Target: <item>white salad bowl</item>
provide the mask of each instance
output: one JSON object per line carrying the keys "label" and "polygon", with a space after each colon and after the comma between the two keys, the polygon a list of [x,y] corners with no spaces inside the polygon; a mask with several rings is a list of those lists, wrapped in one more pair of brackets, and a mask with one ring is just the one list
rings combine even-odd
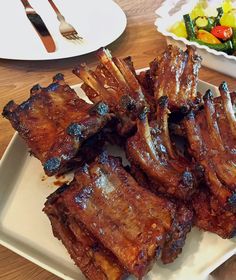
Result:
{"label": "white salad bowl", "polygon": [[[226,53],[215,50],[203,45],[199,45],[198,43],[192,42],[184,38],[178,37],[174,34],[170,32],[170,28],[177,22],[183,19],[183,15],[191,12],[195,6],[199,1],[175,0],[166,0],[168,1],[163,1],[162,6],[157,9],[156,12],[157,18],[155,22],[158,31],[165,36],[168,44],[176,45],[183,49],[188,45],[195,46],[199,55],[203,58],[202,65],[235,78],[236,78],[236,56],[226,54]],[[217,0],[213,1],[208,0],[207,2],[209,7],[212,7],[207,11],[212,11],[216,8],[221,6],[222,2]],[[236,0],[231,2],[236,5]]]}

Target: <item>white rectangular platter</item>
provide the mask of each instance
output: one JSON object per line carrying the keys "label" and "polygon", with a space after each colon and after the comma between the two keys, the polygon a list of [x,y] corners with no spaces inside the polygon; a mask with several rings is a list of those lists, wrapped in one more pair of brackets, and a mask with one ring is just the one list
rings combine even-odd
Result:
{"label": "white rectangular platter", "polygon": [[[15,134],[6,151],[0,163],[0,244],[8,248],[42,267],[60,277],[67,280],[81,280],[85,278],[80,271],[73,263],[63,245],[53,236],[50,223],[48,219],[42,210],[46,197],[56,189],[55,183],[58,179],[54,177],[46,178],[43,171],[41,164],[37,159],[30,155],[25,144],[18,134]],[[158,262],[145,278],[147,280],[192,280],[196,279],[203,280],[208,279],[210,272],[236,253],[236,239],[224,240],[216,235],[198,230],[194,227],[188,236],[182,253],[174,263],[167,265],[163,265]],[[218,95],[217,88],[200,80],[199,85],[199,91],[204,92],[210,88]],[[119,155],[125,155],[116,147],[107,147],[112,154]],[[83,99],[85,96],[79,85],[73,87]],[[67,178],[62,178],[61,181],[72,178],[72,174],[68,174]]]}

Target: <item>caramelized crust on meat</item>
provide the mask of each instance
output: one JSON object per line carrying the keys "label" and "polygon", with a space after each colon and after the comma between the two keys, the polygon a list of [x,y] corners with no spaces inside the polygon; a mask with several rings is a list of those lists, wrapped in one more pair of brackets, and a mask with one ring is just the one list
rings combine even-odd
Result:
{"label": "caramelized crust on meat", "polygon": [[[108,156],[104,152],[95,162],[80,169],[75,173],[75,177],[69,187],[63,188],[48,198],[44,210],[51,220],[55,236],[62,240],[74,260],[75,256],[71,247],[71,243],[68,244],[66,236],[64,242],[60,232],[61,228],[67,227],[78,240],[84,244],[88,244],[88,241],[83,241],[81,235],[96,239],[99,246],[104,249],[107,255],[109,252],[116,257],[118,261],[129,273],[133,274],[140,279],[148,272],[152,265],[155,258],[160,256],[164,263],[172,262],[181,251],[186,235],[190,229],[192,224],[192,212],[184,205],[180,206],[170,201],[165,198],[159,197],[139,186],[133,178],[124,170],[119,159]],[[81,259],[76,257],[81,268]],[[118,273],[116,262],[115,263],[115,272]],[[94,265],[97,265],[97,261],[93,259]],[[54,227],[60,227],[56,231]],[[78,226],[78,238],[76,235]],[[164,252],[161,257],[162,250]]]}
{"label": "caramelized crust on meat", "polygon": [[90,232],[109,250],[116,256],[121,264],[132,274],[140,278],[150,269],[156,254],[163,246],[167,232],[171,229],[175,212],[175,205],[166,199],[157,197],[148,191],[140,187],[136,182],[123,168],[119,160],[115,158],[103,154],[97,161],[81,169],[76,172],[74,181],[70,188],[63,194],[63,203],[73,217],[83,223]]}
{"label": "caramelized crust on meat", "polygon": [[236,236],[236,214],[230,211],[223,209],[218,200],[205,188],[199,194],[194,197],[193,201],[193,205],[195,212],[195,224],[200,228],[206,231],[209,231],[217,234],[223,238],[232,238]]}
{"label": "caramelized crust on meat", "polygon": [[165,264],[173,262],[182,251],[182,249],[185,243],[186,235],[191,230],[193,219],[193,213],[192,209],[189,209],[185,204],[181,203],[177,203],[178,207],[177,208],[175,217],[174,221],[172,225],[172,228],[166,239],[166,240],[162,253],[161,259],[164,264]]}
{"label": "caramelized crust on meat", "polygon": [[141,169],[147,176],[151,183],[151,188],[154,192],[158,192],[179,198],[185,200],[189,199],[196,190],[196,184],[194,176],[191,170],[191,163],[177,154],[170,140],[168,126],[168,98],[164,96],[159,99],[157,107],[157,120],[151,122],[150,127],[145,112],[140,116],[137,125],[138,129],[135,135],[128,139],[126,148],[127,156],[131,163]]}
{"label": "caramelized crust on meat", "polygon": [[43,88],[38,85],[32,88],[30,98],[26,101],[19,105],[15,104],[14,101],[10,101],[5,107],[3,111],[3,116],[10,120],[13,127],[18,131],[20,135],[26,142],[32,153],[42,162],[45,171],[47,175],[51,175],[63,172],[67,167],[68,163],[76,156],[82,144],[90,137],[94,135],[104,127],[111,118],[111,116],[108,112],[109,108],[106,104],[101,102],[95,105],[88,104],[77,96],[76,92],[67,85],[62,74],[59,74],[54,77],[53,83],[46,88]]}
{"label": "caramelized crust on meat", "polygon": [[[220,85],[220,90],[221,96],[214,98],[214,102],[215,110],[218,114],[217,115],[217,120],[220,133],[223,144],[226,148],[227,149],[231,150],[235,149],[236,145],[236,123],[235,119],[236,109],[236,92],[231,92],[229,95],[229,91],[226,83],[222,83],[221,87]],[[222,99],[223,97],[223,101],[222,103]]]}
{"label": "caramelized crust on meat", "polygon": [[[167,234],[164,246],[162,250],[161,261],[165,264],[173,262],[178,256],[181,252],[184,245],[187,233],[191,230],[193,219],[193,212],[191,204],[188,201],[188,205],[180,201],[175,200],[176,209],[174,221],[172,224],[171,230]],[[131,165],[131,173],[136,179],[140,186],[144,187],[153,191],[155,188],[155,183],[153,187],[153,183],[143,171],[135,165]],[[164,197],[159,194],[158,195],[160,197]]]}
{"label": "caramelized crust on meat", "polygon": [[192,47],[188,46],[186,51],[182,51],[182,50],[175,46],[169,45],[166,51],[162,54],[161,58],[157,59],[157,62],[154,61],[151,65],[151,77],[154,77],[154,95],[156,100],[163,96],[168,96],[169,100],[169,109],[173,111],[181,109],[184,112],[189,110],[194,104],[199,102],[199,97],[197,91],[198,73],[201,66],[201,57],[197,55],[195,51]]}
{"label": "caramelized crust on meat", "polygon": [[[183,246],[184,246],[187,233],[191,230],[194,215],[190,201],[187,206],[182,202],[176,200],[177,208],[175,217],[171,230],[166,237],[166,241],[162,250],[161,261],[165,264],[173,262],[178,256],[182,251]],[[152,191],[156,189],[156,186],[140,168],[132,164],[131,169],[131,173],[136,179],[139,185]]]}
{"label": "caramelized crust on meat", "polygon": [[79,66],[73,70],[73,73],[83,80],[84,83],[82,87],[89,99],[94,102],[102,101],[108,104],[111,111],[117,116],[121,123],[118,128],[119,134],[126,134],[134,127],[136,123],[135,121],[142,108],[148,105],[145,98],[145,93],[138,80],[135,73],[132,62],[130,58],[122,59],[112,57],[108,50],[104,49],[100,49],[98,52],[98,57],[100,62],[95,71],[89,70],[83,65]]}
{"label": "caramelized crust on meat", "polygon": [[112,253],[105,249],[103,245],[96,240],[94,236],[89,233],[83,225],[71,217],[67,210],[64,206],[62,197],[64,192],[68,187],[66,184],[48,197],[47,201],[43,210],[49,218],[52,226],[54,236],[61,240],[74,262],[79,267],[86,277],[87,279],[94,280],[121,280],[127,273]]}
{"label": "caramelized crust on meat", "polygon": [[170,263],[180,254],[185,241],[186,235],[191,229],[193,217],[193,212],[183,204],[171,202],[165,198],[155,195],[141,187],[135,181],[124,169],[121,164],[120,159],[108,156],[105,152],[93,163],[80,168],[75,174],[74,180],[69,185],[65,185],[49,196],[45,204],[44,211],[50,219],[55,237],[61,240],[75,262],[89,279],[121,279],[127,271],[140,279],[145,275],[151,267],[155,259],[160,257],[163,263]]}
{"label": "caramelized crust on meat", "polygon": [[[212,93],[209,89],[204,96],[204,109],[198,113],[194,114],[193,112],[189,113],[184,122],[187,136],[189,143],[189,152],[204,169],[205,179],[212,193],[218,200],[220,205],[232,211],[236,211],[236,155],[235,151],[236,147],[236,134],[235,136],[236,121],[233,109],[236,94],[234,93],[230,95],[226,83],[221,83],[220,90],[221,97],[214,102]],[[234,96],[232,100],[230,96]]]}

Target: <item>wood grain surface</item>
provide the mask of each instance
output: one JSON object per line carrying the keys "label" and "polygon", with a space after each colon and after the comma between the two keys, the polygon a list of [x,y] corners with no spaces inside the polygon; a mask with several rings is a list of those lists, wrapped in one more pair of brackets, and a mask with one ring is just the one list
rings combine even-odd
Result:
{"label": "wood grain surface", "polygon": [[[124,57],[130,55],[132,56],[136,68],[147,67],[149,62],[162,52],[166,46],[165,38],[157,32],[154,25],[155,15],[154,11],[160,4],[161,0],[115,0],[122,8],[127,16],[128,22],[126,30],[120,38],[108,46],[114,56]],[[83,56],[61,60],[47,61],[24,61],[6,60],[0,59],[0,111],[2,111],[3,107],[8,101],[13,99],[18,103],[23,101],[28,97],[30,88],[35,84],[39,83],[44,86],[48,85],[51,82],[52,76],[59,72],[64,73],[66,81],[71,85],[79,83],[78,78],[73,75],[71,71],[73,67],[82,62],[86,62],[90,66],[94,66],[97,61],[94,53]],[[60,279],[27,260],[17,255],[4,247],[0,246],[0,279],[9,280],[29,280],[33,279],[37,280],[42,279],[53,280]],[[200,72],[200,78],[210,83],[217,85],[224,80],[228,82],[231,89],[236,86],[234,79],[203,67]],[[0,117],[0,157],[2,156],[14,132],[10,124],[7,120]],[[215,279],[224,280],[232,280],[236,279],[236,259],[234,258],[220,268],[214,274]]]}

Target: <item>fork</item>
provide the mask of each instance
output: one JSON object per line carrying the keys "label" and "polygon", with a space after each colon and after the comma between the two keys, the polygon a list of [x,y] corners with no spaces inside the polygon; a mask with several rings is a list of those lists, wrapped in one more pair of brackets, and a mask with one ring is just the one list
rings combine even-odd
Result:
{"label": "fork", "polygon": [[66,21],[63,15],[62,15],[57,7],[53,1],[54,0],[48,0],[55,12],[56,12],[57,18],[58,19],[60,23],[59,28],[60,32],[62,35],[64,37],[69,40],[83,40],[83,39],[77,32],[73,26],[67,22]]}

